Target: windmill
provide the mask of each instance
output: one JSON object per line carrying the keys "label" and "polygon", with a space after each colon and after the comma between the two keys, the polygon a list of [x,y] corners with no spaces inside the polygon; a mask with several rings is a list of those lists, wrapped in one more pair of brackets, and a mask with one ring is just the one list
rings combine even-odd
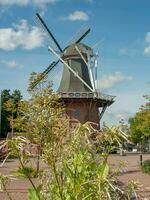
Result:
{"label": "windmill", "polygon": [[90,32],[90,28],[85,29],[76,37],[70,42],[68,46],[63,49],[61,47],[52,33],[44,21],[38,13],[36,15],[39,21],[43,28],[48,34],[50,38],[56,46],[59,53],[51,46],[48,47],[49,51],[53,53],[58,60],[52,62],[43,72],[37,80],[32,85],[31,89],[34,89],[47,74],[50,73],[53,68],[60,62],[63,64],[63,71],[61,81],[57,93],[60,95],[61,99],[65,106],[66,114],[69,116],[71,125],[78,122],[84,123],[89,121],[95,129],[100,127],[100,121],[107,107],[111,105],[114,101],[114,96],[112,96],[100,93],[97,89],[97,55],[93,53],[92,48],[80,42],[86,37],[86,35]]}

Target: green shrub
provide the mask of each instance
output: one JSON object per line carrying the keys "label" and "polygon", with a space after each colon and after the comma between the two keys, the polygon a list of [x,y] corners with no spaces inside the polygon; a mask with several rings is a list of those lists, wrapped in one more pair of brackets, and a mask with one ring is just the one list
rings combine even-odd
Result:
{"label": "green shrub", "polygon": [[20,167],[15,171],[11,173],[11,174],[15,176],[19,176],[23,177],[28,178],[28,177],[33,178],[37,177],[38,173],[37,175],[37,170],[32,167],[25,166],[23,167],[24,168]]}
{"label": "green shrub", "polygon": [[145,173],[150,174],[150,160],[145,160],[142,165],[142,171]]}
{"label": "green shrub", "polygon": [[[50,86],[40,92],[38,89],[29,102],[21,102],[23,103],[20,108],[20,119],[18,119],[19,125],[26,135],[22,136],[18,136],[14,137],[10,140],[5,141],[9,149],[9,154],[18,156],[18,159],[20,163],[20,167],[18,170],[16,175],[22,176],[28,179],[32,186],[32,187],[28,192],[28,200],[107,200],[130,200],[136,188],[136,183],[132,182],[124,189],[118,184],[116,175],[111,173],[108,161],[109,153],[118,147],[122,142],[127,141],[128,137],[121,131],[119,127],[114,127],[110,128],[106,127],[102,130],[94,130],[89,123],[83,124],[78,124],[74,127],[71,127],[68,117],[64,115],[64,111],[59,99],[60,98],[53,94]],[[41,161],[47,165],[47,166],[40,175],[39,179],[36,179],[36,184],[32,181],[32,177],[34,177],[38,170],[35,171],[33,168],[28,167],[31,159],[29,150],[32,145],[37,145],[39,148],[39,153],[37,157],[38,165],[37,169],[39,168],[39,162]]]}

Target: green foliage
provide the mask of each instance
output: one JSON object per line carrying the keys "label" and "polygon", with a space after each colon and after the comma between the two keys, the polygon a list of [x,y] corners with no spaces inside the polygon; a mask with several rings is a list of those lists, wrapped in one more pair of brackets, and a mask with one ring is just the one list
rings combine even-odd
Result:
{"label": "green foliage", "polygon": [[0,192],[5,192],[9,200],[13,200],[12,199],[9,193],[6,188],[6,185],[10,178],[10,175],[2,175],[0,172]]}
{"label": "green foliage", "polygon": [[[40,144],[40,148],[44,145],[45,141],[50,140],[52,135],[51,133],[53,128],[58,126],[59,120],[59,115],[61,115],[63,109],[62,108],[60,101],[59,96],[54,94],[52,90],[50,82],[46,85],[48,86],[43,89],[34,89],[36,90],[30,92],[31,96],[30,100],[26,101],[21,101],[18,105],[17,119],[13,120],[13,125],[17,131],[26,133],[25,134],[27,138],[28,137],[32,143],[36,144]],[[32,86],[32,81],[35,79],[36,73],[32,73],[30,79],[30,83]]]}
{"label": "green foliage", "polygon": [[[83,125],[79,124],[76,129],[72,130],[69,140],[65,143],[57,145],[57,154],[60,148],[61,152],[57,155],[55,151],[45,151],[48,147],[45,146],[43,153],[43,159],[47,164],[48,162],[49,170],[43,178],[43,180],[47,179],[47,189],[45,189],[45,199],[54,199],[58,200],[65,199],[65,200],[76,199],[101,200],[106,199],[118,199],[120,194],[119,189],[115,181],[114,182],[114,177],[112,178],[109,170],[109,166],[107,160],[108,154],[107,150],[112,148],[110,148],[114,140],[117,145],[121,142],[121,138],[125,138],[125,136],[121,136],[121,132],[119,135],[119,130],[113,128],[112,129],[105,129],[106,132],[101,132],[97,131],[95,140],[93,142],[92,136],[91,129],[88,123]],[[95,141],[98,147],[100,144],[104,153],[100,154],[96,154],[97,150],[95,145]],[[51,173],[50,178],[47,174]],[[126,197],[124,194],[124,200]]]}
{"label": "green foliage", "polygon": [[126,199],[138,199],[136,192],[137,188],[138,190],[139,183],[135,181],[131,180],[128,182],[128,183],[127,187],[125,191],[126,197]]}
{"label": "green foliage", "polygon": [[22,159],[23,161],[25,157],[28,157],[28,152],[26,152],[28,151],[24,152],[24,149],[27,149],[29,144],[29,142],[25,137],[19,136],[17,137],[12,138],[14,139],[9,139],[5,140],[0,143],[0,148],[3,148],[5,146],[7,147],[9,155],[13,155],[12,156]]}
{"label": "green foliage", "polygon": [[145,96],[147,100],[146,104],[143,106],[141,106],[140,111],[137,112],[134,117],[129,119],[130,129],[131,135],[131,139],[134,143],[144,145],[145,140],[150,137],[150,106],[150,98],[147,96]]}
{"label": "green foliage", "polygon": [[10,129],[9,122],[7,116],[8,118],[8,113],[6,109],[4,107],[5,102],[6,102],[11,98],[10,91],[11,90],[3,90],[1,93],[1,110],[2,108],[1,113],[1,130],[0,137],[5,137],[7,132],[11,130]]}
{"label": "green foliage", "polygon": [[[44,196],[43,198],[41,194],[40,196],[40,189],[36,189],[38,190],[36,191],[33,189],[29,189],[28,194],[28,200],[45,200]],[[38,191],[38,195],[37,193]]]}
{"label": "green foliage", "polygon": [[39,200],[39,196],[38,198],[36,191],[33,189],[29,189],[28,194],[28,200]]}
{"label": "green foliage", "polygon": [[30,74],[29,81],[28,92],[31,93],[33,93],[34,90],[34,92],[38,90],[38,91],[42,89],[44,85],[45,82],[46,84],[47,80],[47,76],[45,76],[45,79],[42,73],[39,73],[33,72]]}
{"label": "green foliage", "polygon": [[13,102],[18,102],[22,100],[22,96],[20,90],[14,90],[12,93],[11,98],[15,101]]}
{"label": "green foliage", "polygon": [[9,176],[5,175],[0,174],[0,191],[3,191],[4,189],[4,187],[8,181],[8,177]]}
{"label": "green foliage", "polygon": [[0,137],[6,137],[7,133],[11,131],[12,125],[12,119],[15,119],[17,116],[17,112],[18,104],[21,100],[22,99],[21,92],[18,90],[14,90],[11,95],[10,90],[6,90],[6,89],[2,91],[1,96],[1,104],[2,108],[1,119],[1,124]]}
{"label": "green foliage", "polygon": [[104,153],[102,154],[107,156],[106,157],[117,148],[119,148],[119,147],[124,141],[127,142],[128,142],[128,136],[119,128],[121,127],[114,126],[110,128],[108,127],[104,127],[98,135],[97,134],[97,139],[98,143],[97,148],[98,152]]}
{"label": "green foliage", "polygon": [[[19,172],[20,173],[29,180],[33,187],[28,193],[28,199],[31,200],[77,200],[116,200],[122,198],[122,200],[129,200],[131,196],[127,189],[126,192],[119,188],[115,177],[111,174],[109,165],[107,159],[111,151],[115,148],[119,146],[122,141],[127,141],[127,136],[117,127],[110,128],[106,127],[101,131],[93,129],[88,123],[84,124],[78,124],[73,128],[70,127],[69,120],[63,112],[63,108],[60,102],[59,97],[52,92],[51,85],[49,84],[45,89],[32,92],[32,98],[28,101],[22,101],[19,105],[18,116],[14,122],[17,129],[24,132],[24,136],[16,136],[9,140],[6,141],[0,146],[7,145],[9,150],[10,155],[16,155],[18,158],[21,166]],[[38,161],[43,160],[41,161],[47,164],[47,169],[39,176],[39,186],[34,184],[31,178],[32,173],[32,169],[28,168],[27,163],[30,159],[31,152],[28,150],[31,144],[37,145],[38,149]],[[130,191],[134,190],[134,186]]]}
{"label": "green foliage", "polygon": [[23,177],[28,178],[28,177],[35,178],[38,176],[37,171],[36,169],[30,166],[31,167],[27,166],[23,166],[25,167],[20,167],[15,171],[11,172],[11,174],[15,176],[19,176]]}
{"label": "green foliage", "polygon": [[143,172],[149,174],[150,174],[150,160],[145,160],[142,164],[142,166],[141,167]]}

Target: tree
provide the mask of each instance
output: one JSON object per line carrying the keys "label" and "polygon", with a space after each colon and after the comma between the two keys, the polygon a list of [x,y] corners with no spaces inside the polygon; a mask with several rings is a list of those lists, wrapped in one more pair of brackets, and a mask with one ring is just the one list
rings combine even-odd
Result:
{"label": "tree", "polygon": [[14,101],[16,103],[20,101],[21,101],[22,97],[20,90],[16,90],[18,89],[14,90],[11,96],[11,97]]}
{"label": "tree", "polygon": [[140,109],[135,115],[135,116],[129,119],[130,128],[131,136],[132,141],[136,144],[144,145],[146,140],[150,137],[150,97],[147,95],[144,96],[147,101],[145,105],[142,105]]}
{"label": "tree", "polygon": [[[50,83],[48,82],[45,88],[42,89],[41,85],[33,89],[35,90],[29,90],[30,92],[31,98],[27,101],[20,101],[18,105],[17,118],[14,118],[13,115],[10,117],[10,121],[13,129],[14,129],[21,133],[25,136],[30,140],[32,144],[37,147],[38,154],[37,157],[37,172],[39,169],[39,158],[42,150],[47,141],[52,141],[52,134],[53,128],[57,128],[60,123],[60,121],[59,117],[62,113],[62,108],[59,96],[53,93],[52,88]],[[15,108],[11,102],[7,100],[7,109],[11,110],[12,113],[16,113]],[[32,73],[29,80],[29,86],[32,87],[32,81],[36,75],[35,73]],[[41,83],[43,86],[43,81]],[[63,124],[61,128],[62,130],[63,126]]]}
{"label": "tree", "polygon": [[1,132],[0,137],[5,137],[7,132],[10,131],[9,122],[7,116],[8,118],[8,111],[4,108],[4,104],[11,98],[10,91],[11,90],[4,89],[6,90],[2,90],[1,95]]}
{"label": "tree", "polygon": [[39,91],[39,90],[41,91],[44,86],[47,82],[48,75],[46,75],[42,73],[40,73],[32,72],[30,75],[29,80],[28,91],[29,93],[33,93],[34,92],[35,94],[35,91]]}
{"label": "tree", "polygon": [[18,90],[14,90],[11,95],[10,90],[5,89],[5,90],[2,91],[1,96],[1,128],[0,137],[6,137],[7,133],[11,131],[10,116],[14,118],[18,117],[17,116],[17,111],[18,103],[21,101],[22,97],[21,92]]}

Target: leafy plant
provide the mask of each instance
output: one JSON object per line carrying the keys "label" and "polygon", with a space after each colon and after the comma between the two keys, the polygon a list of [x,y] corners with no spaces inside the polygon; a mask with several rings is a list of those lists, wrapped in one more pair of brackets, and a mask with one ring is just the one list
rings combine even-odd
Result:
{"label": "leafy plant", "polygon": [[[89,123],[83,124],[77,124],[75,128],[70,127],[70,121],[64,113],[59,97],[52,92],[51,85],[49,85],[43,90],[39,90],[32,94],[32,98],[28,101],[21,102],[19,108],[17,122],[15,127],[24,132],[24,136],[14,136],[11,140],[7,140],[0,145],[2,146],[7,145],[9,154],[17,156],[20,163],[19,173],[29,180],[32,185],[32,189],[29,190],[28,195],[29,200],[76,200],[116,200],[122,198],[122,200],[129,200],[134,189],[134,184],[131,190],[124,190],[118,186],[115,176],[111,172],[107,159],[111,151],[115,148],[119,146],[122,141],[127,140],[127,136],[117,127],[110,128],[106,127],[102,130],[94,130]],[[39,181],[35,185],[31,178],[34,172],[27,164],[30,160],[32,154],[29,150],[32,144],[37,145],[38,153],[37,160],[38,162],[37,173],[40,168],[39,162],[41,161],[47,164],[47,169],[40,174]]]}
{"label": "leafy plant", "polygon": [[3,191],[6,193],[9,200],[12,200],[12,198],[6,188],[6,185],[10,178],[10,176],[8,175],[4,175],[0,174],[0,192]]}
{"label": "leafy plant", "polygon": [[[119,135],[119,130],[117,135],[114,134],[114,127],[111,134],[111,129],[104,133],[105,137],[103,135],[103,144],[102,141],[102,137],[101,132],[97,131],[95,140],[93,142],[91,128],[88,123],[83,125],[79,124],[76,129],[72,130],[69,140],[61,146],[57,145],[57,150],[59,153],[59,148],[61,149],[61,153],[56,155],[53,151],[47,155],[48,152],[43,151],[43,160],[48,163],[49,169],[48,173],[52,172],[50,177],[44,176],[43,180],[45,181],[45,177],[48,177],[46,184],[48,188],[45,188],[45,199],[54,199],[58,200],[67,199],[87,199],[92,200],[115,199],[119,199],[121,195],[123,199],[129,199],[123,191],[118,186],[115,178],[111,175],[108,164],[107,159],[109,155],[109,152],[104,150],[112,149],[107,147],[112,145],[112,141],[116,141],[116,143],[120,143],[123,136]],[[103,152],[98,155],[96,150],[98,145],[101,145]]]}
{"label": "leafy plant", "polygon": [[150,160],[147,160],[143,161],[143,162],[141,167],[143,172],[149,174],[150,174]]}
{"label": "leafy plant", "polygon": [[[43,198],[41,194],[40,196],[40,188],[39,190],[38,187],[36,192],[34,189],[29,189],[28,192],[28,200],[45,200],[44,196]],[[38,194],[37,195],[37,193],[38,193]]]}
{"label": "leafy plant", "polygon": [[23,167],[25,168],[20,167],[15,171],[11,172],[11,174],[15,176],[19,176],[23,177],[28,178],[28,177],[35,178],[38,176],[37,170],[35,168],[27,166]]}

